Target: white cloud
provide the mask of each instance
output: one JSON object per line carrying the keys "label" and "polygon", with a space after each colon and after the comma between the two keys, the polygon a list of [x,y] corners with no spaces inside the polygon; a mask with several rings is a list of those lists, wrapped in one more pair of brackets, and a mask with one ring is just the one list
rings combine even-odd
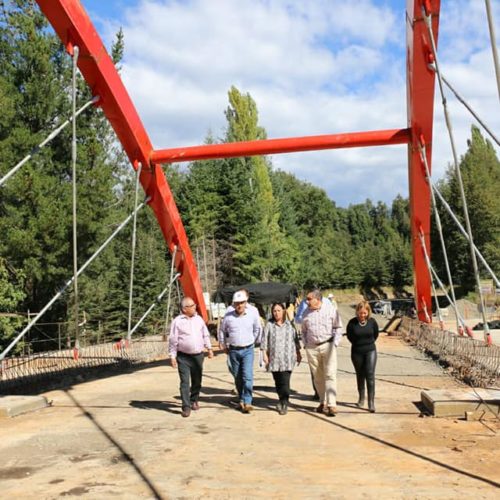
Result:
{"label": "white cloud", "polygon": [[[197,0],[185,1],[141,0],[121,12],[126,49],[122,73],[126,85],[156,149],[202,144],[209,128],[216,137],[221,136],[225,125],[224,110],[227,106],[227,92],[231,85],[251,94],[257,103],[261,124],[271,137],[299,136],[406,127],[405,2],[382,2],[374,0],[317,0],[313,2],[290,0]],[[323,187],[340,206],[371,199],[389,202],[399,193],[408,195],[406,146],[394,146],[278,155],[273,156],[273,165]],[[456,88],[494,129],[500,130],[500,116],[484,4],[475,0],[442,0],[439,47],[442,70]],[[440,96],[436,91],[434,149],[434,174],[440,176],[452,158],[442,113]],[[472,120],[447,92],[459,154],[464,154]],[[118,27],[116,20],[107,24],[101,22],[108,45]],[[495,19],[500,16],[499,0],[493,2]]]}

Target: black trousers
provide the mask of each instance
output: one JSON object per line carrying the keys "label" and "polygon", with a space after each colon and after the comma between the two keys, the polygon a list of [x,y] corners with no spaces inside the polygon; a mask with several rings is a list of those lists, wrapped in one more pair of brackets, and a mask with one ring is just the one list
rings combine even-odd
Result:
{"label": "black trousers", "polygon": [[203,353],[192,355],[179,352],[178,351],[177,356],[178,371],[180,378],[180,392],[183,409],[190,408],[193,402],[198,401],[201,388],[202,376],[202,370],[204,357]]}
{"label": "black trousers", "polygon": [[355,369],[359,395],[364,397],[365,391],[365,382],[368,392],[368,398],[373,400],[375,393],[375,371],[377,359],[377,350],[373,350],[366,353],[357,353],[351,350],[351,359]]}
{"label": "black trousers", "polygon": [[276,390],[280,401],[283,402],[288,402],[290,394],[290,385],[291,371],[281,371],[277,372],[272,372],[275,383]]}

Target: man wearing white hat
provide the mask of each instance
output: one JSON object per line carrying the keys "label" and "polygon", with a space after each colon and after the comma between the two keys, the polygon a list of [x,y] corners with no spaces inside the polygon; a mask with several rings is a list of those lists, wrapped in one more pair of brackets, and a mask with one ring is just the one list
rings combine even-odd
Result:
{"label": "man wearing white hat", "polygon": [[226,314],[222,322],[219,334],[219,341],[220,345],[228,355],[233,376],[235,380],[240,402],[240,408],[243,413],[249,413],[253,410],[252,403],[253,379],[254,347],[255,342],[259,339],[261,327],[259,317],[247,308],[248,295],[245,291],[241,290],[235,292],[232,299],[234,310]]}

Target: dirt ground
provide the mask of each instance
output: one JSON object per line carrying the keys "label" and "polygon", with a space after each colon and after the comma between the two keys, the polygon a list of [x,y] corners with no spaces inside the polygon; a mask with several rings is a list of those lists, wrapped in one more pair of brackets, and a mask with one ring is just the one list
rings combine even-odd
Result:
{"label": "dirt ground", "polygon": [[103,498],[265,498],[417,498],[463,498],[486,499],[500,498],[499,421],[466,421],[462,419],[423,417],[419,408],[420,390],[462,387],[434,363],[399,339],[382,334],[378,346],[376,414],[371,414],[354,406],[357,396],[347,340],[339,347],[338,398],[339,416],[332,418],[315,414],[308,367],[301,363],[292,376],[293,395],[288,415],[282,417],[275,411],[276,398],[271,375],[255,367],[254,412],[249,415],[240,414],[231,403],[232,382],[222,353],[205,362],[204,387],[200,401],[201,409],[182,419],[178,389],[178,374],[165,361],[153,363],[140,369],[87,382],[44,394],[53,402],[50,408],[0,421],[0,464],[1,498],[23,498],[50,499],[62,497]]}

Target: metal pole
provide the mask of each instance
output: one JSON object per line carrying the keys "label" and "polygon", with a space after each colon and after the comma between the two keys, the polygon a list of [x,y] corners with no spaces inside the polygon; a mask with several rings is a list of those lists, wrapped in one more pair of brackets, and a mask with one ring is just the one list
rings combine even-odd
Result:
{"label": "metal pole", "polygon": [[[425,170],[426,178],[430,188],[431,200],[431,206],[434,212],[434,216],[437,230],[438,230],[444,262],[451,294],[453,301],[453,305],[455,312],[457,311],[455,291],[448,258],[446,244],[445,244],[441,220],[437,206],[432,184],[431,176],[429,166],[427,161],[426,148],[422,138],[419,144],[422,160]],[[460,328],[458,317],[456,316],[457,333],[459,332]],[[429,271],[432,287],[435,294],[435,289],[431,273]],[[442,323],[441,315],[440,311],[438,311],[440,323]],[[437,302],[437,295],[436,300]]]}
{"label": "metal pole", "polygon": [[[18,335],[0,355],[0,361],[5,358],[8,353],[17,343],[31,328],[43,315],[59,298],[64,292],[74,281],[74,277],[66,282],[60,290],[45,306],[36,316]],[[132,218],[134,214],[130,214],[117,228],[107,240],[101,246],[87,261],[76,274],[81,275],[84,271],[107,246],[114,238],[128,223]],[[139,210],[150,200],[149,196],[144,202],[140,204],[137,210]],[[70,334],[68,329],[68,339]]]}
{"label": "metal pole", "polygon": [[[167,297],[167,306],[165,324],[165,335],[167,332],[168,324],[170,313],[170,306],[171,292],[170,294],[171,289],[169,287],[169,293]],[[172,282],[174,273],[175,264],[175,260],[177,252],[177,247],[175,244],[171,259],[170,281],[171,282]]]}
{"label": "metal pole", "polygon": [[[443,196],[435,185],[431,183],[432,188],[435,193],[439,198],[448,213],[452,218],[461,232],[468,241],[469,236],[464,228]],[[492,278],[495,282],[497,288],[500,288],[500,281],[495,274],[483,256],[474,244],[474,249],[476,254],[486,269],[490,274]]]}
{"label": "metal pole", "polygon": [[500,73],[498,56],[496,44],[496,39],[492,11],[491,7],[490,0],[485,0],[485,2],[487,13],[488,23],[493,56],[494,63],[496,76],[497,86],[499,97],[500,99]]}
{"label": "metal pole", "polygon": [[79,52],[78,46],[73,46],[73,53],[72,78],[72,145],[71,149],[72,157],[72,185],[73,225],[73,266],[74,282],[73,284],[74,298],[75,332],[75,348],[79,349],[79,306],[78,283],[78,271],[77,248],[77,189],[76,168],[77,152],[76,129],[76,80],[77,64]]}
{"label": "metal pole", "polygon": [[142,169],[142,163],[139,161],[136,175],[135,190],[134,213],[132,235],[132,245],[131,262],[130,271],[129,294],[128,320],[127,335],[127,339],[130,340],[131,336],[132,306],[133,302],[134,267],[135,261],[136,242],[137,224],[137,214],[136,210],[138,202],[139,182],[140,176]]}
{"label": "metal pole", "polygon": [[407,144],[411,142],[410,129],[394,129],[390,130],[384,130],[327,135],[272,139],[216,144],[158,150],[153,151],[150,158],[152,163],[162,163],[181,162],[208,159],[249,156],[331,149],[357,147],[363,147],[384,145]]}
{"label": "metal pole", "polygon": [[[2,185],[28,161],[36,154],[47,144],[59,135],[59,134],[69,123],[73,121],[73,116],[67,120],[61,125],[52,132],[50,133],[48,137],[37,146],[25,157],[8,172],[4,177],[0,179],[0,186]],[[86,109],[92,104],[96,103],[99,99],[99,96],[95,96],[78,110],[75,114],[75,116],[78,116]]]}
{"label": "metal pole", "polygon": [[177,273],[170,282],[164,289],[157,297],[155,301],[148,309],[144,314],[139,320],[132,330],[131,333],[132,335],[140,325],[149,314],[154,307],[160,302],[164,294],[169,290],[170,290],[172,283],[177,280],[181,273]]}
{"label": "metal pole", "polygon": [[482,314],[484,335],[485,341],[489,344],[491,341],[490,333],[485,311],[485,303],[482,291],[476,255],[474,249],[474,243],[468,209],[467,199],[466,199],[462,177],[452,129],[451,119],[448,110],[446,97],[444,91],[438,58],[436,45],[431,24],[431,16],[426,14],[424,8],[422,8],[423,17],[427,27],[434,57],[434,63],[441,95],[446,124],[450,140],[454,163],[454,167],[459,186],[466,229],[469,237],[469,247],[473,270],[476,282],[476,286]]}

